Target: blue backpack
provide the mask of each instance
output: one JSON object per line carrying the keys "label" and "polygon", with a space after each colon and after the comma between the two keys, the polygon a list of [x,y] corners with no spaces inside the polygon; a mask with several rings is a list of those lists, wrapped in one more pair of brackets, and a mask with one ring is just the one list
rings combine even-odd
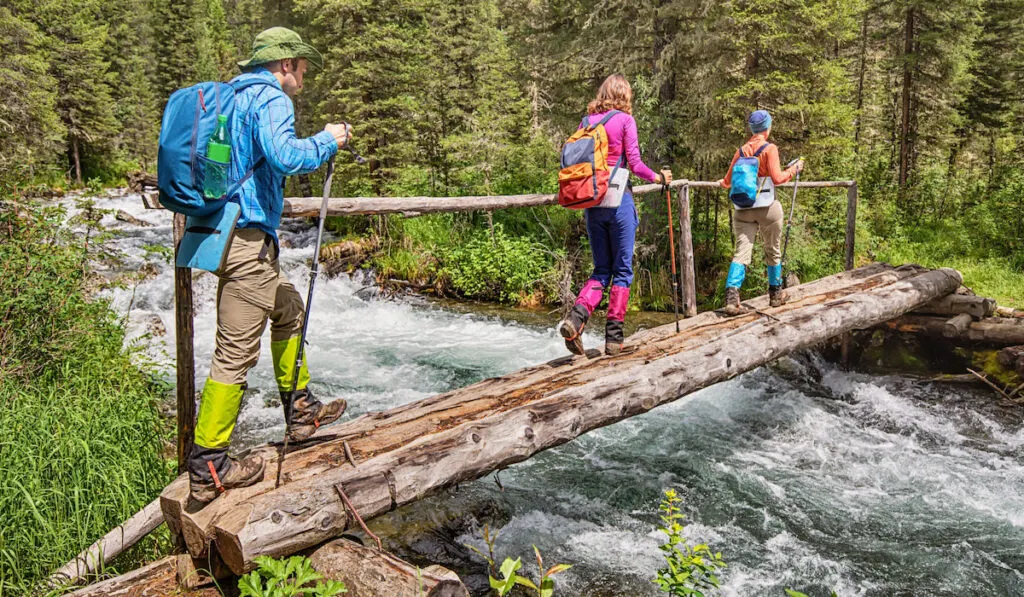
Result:
{"label": "blue backpack", "polygon": [[758,190],[757,184],[759,165],[759,156],[771,143],[765,143],[750,156],[744,155],[743,148],[739,150],[740,156],[733,165],[731,177],[731,185],[729,197],[735,206],[739,208],[748,208],[754,205],[757,198]]}
{"label": "blue backpack", "polygon": [[249,86],[266,82],[250,80],[242,83],[205,82],[175,91],[169,99],[164,111],[159,139],[157,170],[160,203],[169,210],[191,216],[207,216],[218,210],[236,194],[242,185],[254,173],[252,168],[237,179],[229,179],[228,190],[222,198],[211,201],[204,196],[203,189],[205,167],[208,162],[206,155],[207,141],[215,129],[219,114],[228,116],[229,132],[234,139],[234,132],[230,130],[236,93]]}

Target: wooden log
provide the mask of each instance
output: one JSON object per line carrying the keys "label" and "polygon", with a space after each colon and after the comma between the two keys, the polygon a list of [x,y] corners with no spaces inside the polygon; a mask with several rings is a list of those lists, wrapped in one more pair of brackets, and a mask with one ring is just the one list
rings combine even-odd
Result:
{"label": "wooden log", "polygon": [[1000,365],[1006,369],[1015,371],[1018,375],[1024,378],[1024,346],[1012,346],[1000,350],[997,354],[997,360]]}
{"label": "wooden log", "polygon": [[970,295],[952,294],[929,303],[915,310],[917,314],[950,315],[968,314],[977,320],[994,315],[997,305],[994,299]]}
{"label": "wooden log", "polygon": [[106,564],[131,547],[163,523],[163,517],[159,499],[153,501],[122,524],[109,532],[51,575],[49,581],[50,587],[77,583],[81,579],[95,572],[102,564]]}
{"label": "wooden log", "polygon": [[176,577],[176,556],[169,556],[129,573],[88,586],[71,593],[66,597],[165,597],[173,595],[184,597],[221,597],[221,593],[214,586],[195,590],[180,590]]}
{"label": "wooden log", "polygon": [[327,578],[344,582],[347,588],[346,597],[375,597],[379,596],[398,597],[469,597],[469,592],[457,575],[441,566],[432,566],[420,569],[390,554],[366,547],[343,538],[331,542],[313,552],[310,558],[312,567]]}
{"label": "wooden log", "polygon": [[971,315],[966,313],[961,313],[947,320],[943,326],[943,336],[947,338],[955,338],[965,333],[968,327],[973,320]]}
{"label": "wooden log", "polygon": [[[503,209],[540,206],[557,204],[557,196],[552,194],[529,194],[525,195],[446,197],[375,197],[333,198],[329,199],[328,216],[387,214],[391,213],[414,217],[426,214],[465,211],[487,211]],[[313,217],[318,215],[322,198],[304,197],[284,198],[282,217]],[[800,187],[815,188],[843,188],[851,186],[852,181],[809,181],[800,183]],[[677,188],[687,185],[694,187],[718,187],[716,182],[678,180],[670,183],[670,187]],[[660,183],[635,186],[632,193],[636,196],[663,190]],[[147,207],[159,205],[156,192],[143,192],[143,200]],[[793,186],[788,183],[779,186]]]}
{"label": "wooden log", "polygon": [[[186,267],[175,267],[176,378],[177,434],[177,460],[179,473],[185,472],[188,458],[192,448],[195,419],[195,381],[193,299],[191,270]],[[185,216],[181,214],[174,214],[174,236],[173,245],[176,256],[185,229]]]}
{"label": "wooden log", "polygon": [[688,318],[696,316],[697,312],[694,255],[691,226],[689,185],[685,185],[680,188],[679,195],[680,251],[679,256],[680,260],[682,283],[683,315]]}
{"label": "wooden log", "polygon": [[[527,369],[445,394],[378,413],[371,413],[349,422],[324,429],[313,437],[325,443],[312,447],[300,446],[290,453],[284,465],[282,478],[288,483],[314,477],[351,461],[360,463],[366,459],[403,446],[417,438],[488,416],[505,404],[504,393],[526,392],[537,383],[542,388],[550,388],[560,384],[582,383],[581,373],[603,369],[604,359],[568,361],[561,359],[551,363]],[[212,521],[223,513],[232,510],[251,496],[273,490],[274,478],[268,478],[250,488],[229,492],[197,512],[186,511],[187,480],[183,474],[166,489],[161,499],[165,516],[172,531],[183,533],[189,550],[196,557],[202,556],[213,535]],[[856,270],[839,274],[790,289],[791,298],[787,305],[771,311],[780,312],[841,296],[846,293],[881,287],[925,270],[913,267],[895,268],[882,264],[872,264]],[[702,342],[729,328],[746,324],[760,316],[753,314],[723,321],[719,313],[707,312],[679,323],[689,342]],[[650,353],[654,359],[663,353],[662,343],[668,341],[678,350],[684,346],[671,325],[640,332],[627,339],[626,345],[639,356]],[[757,310],[769,309],[767,297],[760,297],[746,302]],[[264,451],[269,471],[276,467],[277,450]],[[353,457],[348,459],[343,448],[347,442]],[[470,400],[483,389],[484,399]]]}
{"label": "wooden log", "polygon": [[1024,310],[1020,310],[1002,306],[997,306],[994,314],[1000,317],[1013,318],[1024,318]]}
{"label": "wooden log", "polygon": [[777,308],[768,317],[754,313],[702,326],[684,335],[672,335],[659,342],[649,335],[642,346],[633,345],[619,357],[592,359],[560,375],[552,366],[531,368],[520,374],[487,380],[466,389],[421,401],[430,407],[420,415],[435,418],[459,409],[482,409],[483,416],[459,418],[455,422],[418,435],[408,443],[380,453],[362,456],[354,468],[338,454],[338,465],[287,483],[232,506],[214,521],[215,543],[226,564],[238,574],[250,568],[258,555],[282,556],[320,543],[344,531],[350,519],[334,489],[341,485],[363,518],[376,516],[450,485],[477,478],[568,441],[588,431],[642,413],[704,387],[731,378],[794,351],[801,350],[851,330],[874,326],[955,290],[962,280],[957,271],[941,268],[866,290]]}
{"label": "wooden log", "polygon": [[882,324],[885,328],[905,333],[914,333],[970,345],[997,347],[1014,346],[1024,344],[1024,319],[1014,318],[988,318],[970,323],[962,333],[952,338],[944,337],[946,318],[940,316],[918,315],[908,314]]}

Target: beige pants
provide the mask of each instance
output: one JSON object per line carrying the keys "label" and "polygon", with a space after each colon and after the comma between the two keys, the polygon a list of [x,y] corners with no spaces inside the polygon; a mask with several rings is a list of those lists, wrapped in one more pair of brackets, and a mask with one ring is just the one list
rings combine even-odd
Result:
{"label": "beige pants", "polygon": [[264,232],[254,229],[238,229],[234,234],[225,266],[221,274],[217,294],[217,333],[210,378],[224,384],[244,384],[248,370],[257,363],[260,350],[260,340],[269,318],[271,322],[271,340],[275,342],[297,336],[301,331],[304,314],[302,298],[279,268],[278,250]]}
{"label": "beige pants", "polygon": [[749,209],[737,209],[734,213],[733,224],[736,241],[735,253],[732,261],[746,265],[750,265],[755,237],[760,230],[764,248],[766,265],[772,266],[781,264],[781,243],[784,213],[780,201],[775,201],[771,206]]}

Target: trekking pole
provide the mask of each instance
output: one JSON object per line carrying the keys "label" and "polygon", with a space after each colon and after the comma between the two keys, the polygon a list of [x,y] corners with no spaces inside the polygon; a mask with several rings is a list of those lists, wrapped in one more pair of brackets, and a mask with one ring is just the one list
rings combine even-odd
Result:
{"label": "trekking pole", "polygon": [[[782,269],[782,281],[784,288],[786,285],[785,269],[786,265],[786,256],[795,209],[795,204],[797,195],[797,191],[800,175],[800,171],[798,171],[795,177],[790,211],[786,226],[781,261]],[[792,166],[804,158],[800,157],[787,164],[787,168]]]}
{"label": "trekking pole", "polygon": [[[293,403],[304,355],[304,349],[308,326],[315,283],[318,275],[320,251],[330,192],[335,163],[333,155],[328,162],[326,179],[324,184],[323,197],[319,215],[318,230],[313,258],[304,316],[296,358],[288,403],[286,407],[286,425],[284,441],[281,454],[278,460],[275,488],[280,486],[282,468],[289,444],[289,434],[293,412]],[[359,157],[354,150],[350,150],[354,156]]]}
{"label": "trekking pole", "polygon": [[[662,185],[665,192],[667,203],[668,226],[670,241],[672,284],[673,301],[676,333],[680,332],[679,319],[679,306],[678,277],[676,263],[676,246],[674,240],[674,235],[671,193],[669,185],[666,181],[664,174],[662,174]],[[668,166],[663,166],[662,171],[668,170]]]}

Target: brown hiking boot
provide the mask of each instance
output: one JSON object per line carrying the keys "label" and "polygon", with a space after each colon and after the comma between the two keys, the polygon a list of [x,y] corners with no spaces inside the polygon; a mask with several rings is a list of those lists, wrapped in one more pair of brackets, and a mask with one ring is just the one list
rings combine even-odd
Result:
{"label": "brown hiking boot", "polygon": [[292,421],[288,431],[289,441],[296,442],[304,440],[313,435],[319,427],[336,422],[347,409],[347,401],[339,398],[328,403],[323,403],[316,399],[308,389],[296,391],[292,409]]}
{"label": "brown hiking boot", "polygon": [[742,314],[744,311],[740,303],[739,288],[727,287],[725,296],[726,300],[725,306],[723,309],[724,313],[729,316],[736,316]]}
{"label": "brown hiking boot", "polygon": [[788,299],[788,295],[784,289],[780,286],[769,286],[769,298],[771,307],[779,307],[785,304]]}
{"label": "brown hiking boot", "polygon": [[250,486],[262,480],[265,468],[265,461],[261,456],[251,455],[241,460],[227,458],[227,468],[223,475],[218,474],[213,460],[205,461],[208,475],[213,480],[197,480],[195,475],[190,472],[190,498],[196,502],[203,504],[210,502],[221,494],[228,490]]}
{"label": "brown hiking boot", "polygon": [[583,346],[581,335],[584,328],[589,318],[589,314],[583,305],[576,304],[564,320],[560,322],[558,326],[558,331],[565,341],[566,348],[572,353],[578,355],[585,355],[585,350]]}

